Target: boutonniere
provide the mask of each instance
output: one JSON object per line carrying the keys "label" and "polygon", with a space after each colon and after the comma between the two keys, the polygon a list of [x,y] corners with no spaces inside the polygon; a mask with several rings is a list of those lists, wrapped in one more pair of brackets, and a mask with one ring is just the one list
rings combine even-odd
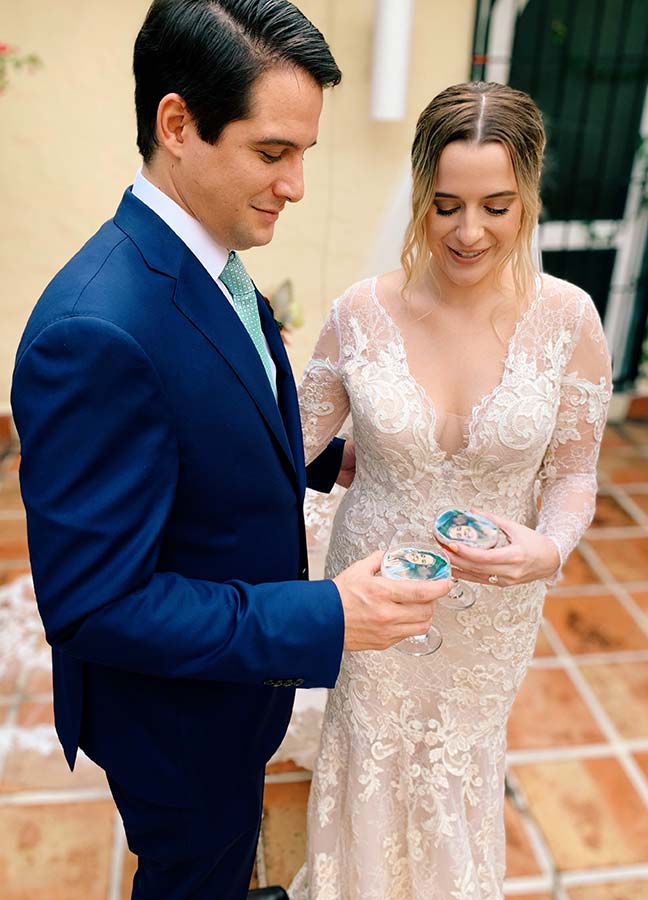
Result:
{"label": "boutonniere", "polygon": [[280,332],[285,328],[285,323],[277,318],[272,304],[270,300],[266,295],[260,294],[261,297],[268,307],[273,318],[275,324]]}
{"label": "boutonniere", "polygon": [[302,327],[304,323],[304,319],[302,309],[294,295],[293,282],[289,279],[285,279],[272,294],[270,298],[270,305],[274,312],[275,319],[280,323],[281,327],[289,330],[293,330]]}
{"label": "boutonniere", "polygon": [[294,297],[292,282],[286,278],[269,298],[261,295],[268,306],[279,331],[283,342],[286,346],[290,346],[290,338],[294,329],[301,327],[304,322],[301,306]]}

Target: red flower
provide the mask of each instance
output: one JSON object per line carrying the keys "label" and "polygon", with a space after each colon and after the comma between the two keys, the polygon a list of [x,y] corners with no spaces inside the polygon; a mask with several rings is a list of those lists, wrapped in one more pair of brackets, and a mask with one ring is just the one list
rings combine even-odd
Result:
{"label": "red flower", "polygon": [[11,52],[12,48],[8,44],[4,43],[0,43],[0,54],[6,54],[10,52]]}

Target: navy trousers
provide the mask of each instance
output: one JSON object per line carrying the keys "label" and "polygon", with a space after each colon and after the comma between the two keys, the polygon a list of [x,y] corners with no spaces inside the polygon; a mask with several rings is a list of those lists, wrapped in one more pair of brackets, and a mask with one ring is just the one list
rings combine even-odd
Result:
{"label": "navy trousers", "polygon": [[138,858],[138,868],[133,881],[132,900],[246,900],[255,858],[261,812],[262,782],[260,786],[259,822],[250,830],[238,836],[227,846],[214,846],[215,841],[209,839],[214,830],[214,822],[227,815],[227,810],[211,807],[181,808],[158,805],[131,795],[108,776],[109,785],[123,822],[129,848]]}

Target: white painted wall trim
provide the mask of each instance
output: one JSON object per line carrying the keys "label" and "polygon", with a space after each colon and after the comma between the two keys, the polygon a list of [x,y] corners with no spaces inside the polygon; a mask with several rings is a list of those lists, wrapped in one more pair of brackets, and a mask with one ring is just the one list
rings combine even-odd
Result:
{"label": "white painted wall trim", "polygon": [[382,121],[401,121],[405,116],[407,104],[414,0],[377,0],[376,8],[371,101],[371,119]]}

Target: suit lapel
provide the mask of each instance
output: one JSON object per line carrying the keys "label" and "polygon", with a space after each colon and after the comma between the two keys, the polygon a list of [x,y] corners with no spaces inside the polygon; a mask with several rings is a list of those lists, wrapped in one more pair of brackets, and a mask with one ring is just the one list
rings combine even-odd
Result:
{"label": "suit lapel", "polygon": [[301,490],[305,490],[305,470],[303,464],[304,451],[300,416],[296,388],[291,366],[278,328],[268,305],[257,291],[261,324],[277,368],[277,381],[278,399],[283,421],[292,450],[293,460],[299,464],[295,466]]}
{"label": "suit lapel", "polygon": [[177,281],[174,302],[177,307],[186,317],[207,339],[225,360],[249,394],[256,407],[280,445],[290,464],[294,468],[293,455],[277,404],[259,355],[242,323],[229,302],[197,259],[187,250]]}

